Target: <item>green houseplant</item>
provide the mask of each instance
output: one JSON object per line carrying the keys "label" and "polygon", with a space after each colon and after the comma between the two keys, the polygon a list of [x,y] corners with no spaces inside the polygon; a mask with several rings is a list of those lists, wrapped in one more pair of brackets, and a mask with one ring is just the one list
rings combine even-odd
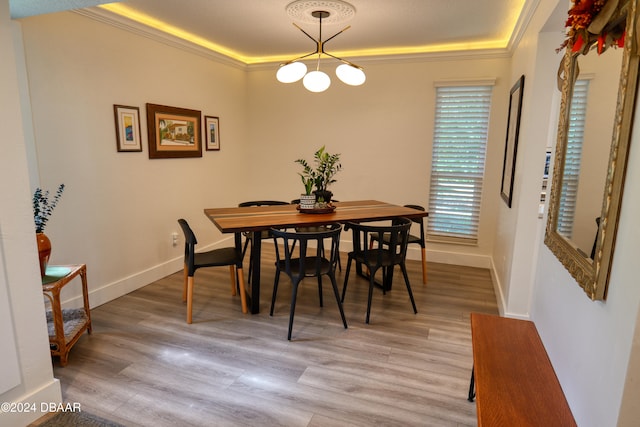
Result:
{"label": "green houseplant", "polygon": [[340,154],[331,154],[327,152],[324,145],[314,153],[313,167],[304,159],[297,159],[295,162],[300,164],[303,168],[303,172],[299,173],[305,186],[305,190],[310,194],[310,186],[315,186],[316,199],[318,203],[329,203],[333,195],[328,189],[329,185],[336,182],[335,176],[341,169]]}
{"label": "green houseplant", "polygon": [[44,278],[51,251],[51,242],[44,232],[45,227],[60,199],[63,193],[65,185],[61,183],[52,199],[50,199],[50,194],[48,190],[44,191],[40,188],[36,189],[32,197],[36,239],[38,246],[39,257],[41,276]]}

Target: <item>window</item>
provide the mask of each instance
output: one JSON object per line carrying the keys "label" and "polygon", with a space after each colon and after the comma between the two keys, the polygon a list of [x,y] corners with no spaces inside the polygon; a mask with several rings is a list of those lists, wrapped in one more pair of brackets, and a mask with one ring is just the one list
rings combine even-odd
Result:
{"label": "window", "polygon": [[492,83],[479,85],[440,86],[436,88],[436,109],[432,159],[427,235],[429,239],[473,244],[477,242],[480,209],[492,90]]}
{"label": "window", "polygon": [[572,237],[573,228],[576,205],[582,153],[587,103],[587,98],[589,86],[589,80],[583,79],[578,79],[574,86],[569,115],[569,122],[567,136],[567,145],[560,197],[559,205],[557,229],[559,233],[569,238]]}

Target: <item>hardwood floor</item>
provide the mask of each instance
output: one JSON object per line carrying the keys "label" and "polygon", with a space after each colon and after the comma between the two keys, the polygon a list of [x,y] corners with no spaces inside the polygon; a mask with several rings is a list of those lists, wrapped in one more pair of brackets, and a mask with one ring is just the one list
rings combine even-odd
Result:
{"label": "hardwood floor", "polygon": [[[489,270],[429,263],[429,284],[423,287],[420,261],[408,261],[409,274],[419,314],[414,315],[399,270],[394,279],[394,289],[386,295],[375,289],[369,326],[364,323],[368,282],[351,273],[344,308],[349,328],[344,330],[328,280],[324,287],[324,308],[319,308],[316,279],[305,280],[300,288],[291,342],[286,341],[290,292],[286,276],[282,277],[274,317],[268,315],[272,289],[274,256],[272,248],[264,245],[260,315],[241,314],[239,297],[229,296],[228,268],[198,270],[195,277],[194,324],[186,325],[186,306],[181,300],[183,272],[179,272],[92,310],[93,335],[84,335],[71,351],[68,365],[62,369],[55,359],[54,374],[61,382],[64,402],[80,402],[83,410],[131,426],[435,426],[476,426],[475,404],[466,401],[472,358],[469,312],[498,313]],[[338,272],[338,286],[341,291],[344,273]],[[346,257],[343,253],[342,265],[346,267]]]}

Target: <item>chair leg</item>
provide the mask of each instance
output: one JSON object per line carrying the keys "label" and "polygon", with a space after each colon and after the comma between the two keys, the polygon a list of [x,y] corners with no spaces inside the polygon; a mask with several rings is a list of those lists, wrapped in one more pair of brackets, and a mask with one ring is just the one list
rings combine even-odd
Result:
{"label": "chair leg", "polygon": [[276,269],[275,277],[274,282],[274,286],[272,296],[272,300],[270,310],[270,316],[273,316],[274,309],[276,298],[278,287],[279,282],[280,270]]}
{"label": "chair leg", "polygon": [[[239,283],[240,293],[242,312],[244,314],[248,313],[248,309],[245,284],[243,270],[241,267],[237,267],[237,274]],[[232,280],[235,286],[235,276]]]}
{"label": "chair leg", "polygon": [[189,276],[188,278],[187,287],[187,323],[190,324],[192,323],[192,308],[193,296],[194,280],[193,276]]}
{"label": "chair leg", "polygon": [[185,262],[183,273],[184,271],[184,281],[182,298],[183,302],[186,302],[187,298],[187,291],[188,271],[188,267],[186,263]]}
{"label": "chair leg", "polygon": [[406,267],[404,263],[400,264],[400,265],[404,278],[405,282],[412,305],[413,306],[414,314],[417,314],[417,310],[415,302],[412,291],[410,285],[407,272]]}
{"label": "chair leg", "polygon": [[373,292],[375,280],[374,278],[375,272],[370,272],[369,278],[370,282],[368,294],[368,299],[366,317],[366,324],[369,324],[370,318],[370,314],[372,299]]}
{"label": "chair leg", "polygon": [[317,279],[318,281],[318,285],[319,297],[320,307],[323,307],[323,300],[322,281],[322,275],[318,275]]}
{"label": "chair leg", "polygon": [[427,283],[427,274],[426,255],[426,250],[423,246],[421,249],[422,265],[423,284],[426,285]]}
{"label": "chair leg", "polygon": [[345,329],[347,329],[347,324],[346,319],[344,313],[343,307],[341,302],[339,293],[335,276],[332,272],[329,275],[332,285],[335,296],[343,323]]}
{"label": "chair leg", "polygon": [[229,266],[230,273],[231,293],[232,297],[237,295],[236,288],[235,271],[235,267],[234,264]]}
{"label": "chair leg", "polygon": [[[252,270],[253,270],[252,265],[253,257],[251,252],[249,255],[250,259],[249,260],[249,266],[248,281],[250,284],[251,280]],[[244,260],[248,247],[250,243],[250,239],[246,238],[242,253],[242,260]],[[250,249],[253,250],[253,247]]]}
{"label": "chair leg", "polygon": [[353,258],[349,257],[345,274],[345,277],[343,287],[342,294],[340,302],[342,303],[344,302],[347,286],[350,271],[351,267],[352,259]]}
{"label": "chair leg", "polygon": [[297,297],[297,293],[299,282],[300,281],[297,281],[293,283],[292,295],[291,300],[290,315],[288,331],[288,338],[289,342],[291,339],[292,331],[293,319],[294,321],[295,308]]}

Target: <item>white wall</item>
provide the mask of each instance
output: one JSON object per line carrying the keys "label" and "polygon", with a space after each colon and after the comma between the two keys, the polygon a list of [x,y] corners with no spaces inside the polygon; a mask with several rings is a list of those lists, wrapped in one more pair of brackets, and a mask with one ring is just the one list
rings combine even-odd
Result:
{"label": "white wall", "polygon": [[[91,305],[95,306],[178,270],[182,267],[183,241],[176,219],[183,217],[188,220],[204,247],[223,238],[203,214],[203,207],[235,205],[248,177],[243,160],[248,152],[245,109],[246,79],[244,70],[219,63],[110,26],[70,12],[55,13],[22,20],[41,187],[53,190],[62,182],[66,185],[65,192],[46,229],[53,245],[51,263],[87,263]],[[220,116],[221,151],[203,151],[203,158],[173,159],[148,159],[146,102],[199,110],[203,115]],[[140,107],[143,152],[116,152],[113,104]],[[171,234],[179,231],[180,245],[171,246]],[[81,295],[78,285],[67,294],[68,298]]]}
{"label": "white wall", "polygon": [[534,267],[537,249],[541,244],[540,231],[544,229],[543,221],[538,215],[539,202],[549,134],[556,135],[548,129],[556,123],[550,123],[550,113],[553,109],[554,92],[556,85],[556,74],[562,55],[555,53],[555,48],[561,44],[563,37],[560,31],[548,34],[540,33],[558,1],[540,1],[528,27],[512,58],[511,84],[515,83],[521,75],[525,75],[525,83],[521,124],[514,184],[512,209],[503,202],[499,202],[496,239],[492,255],[494,278],[500,313],[510,317],[529,318]]}
{"label": "white wall", "polygon": [[[533,277],[531,284],[531,317],[535,322],[557,374],[578,425],[585,427],[610,426],[616,425],[622,400],[637,402],[638,385],[630,384],[627,391],[623,393],[631,351],[640,301],[640,290],[634,268],[640,248],[640,228],[637,219],[640,214],[640,196],[637,187],[640,176],[640,138],[636,131],[632,136],[631,149],[625,189],[607,300],[603,302],[592,302],[555,257],[541,241],[544,233],[543,226],[538,227],[533,239],[538,242],[538,249],[534,252]],[[558,45],[551,34],[543,34],[539,39],[537,67],[541,67],[548,59],[548,53]],[[518,225],[516,237],[522,245],[531,245],[532,238]],[[556,0],[540,2],[548,10]],[[536,196],[533,187],[529,193],[530,197]],[[531,171],[533,180],[537,171]],[[550,83],[549,91],[555,90]],[[635,122],[634,127],[638,129],[639,124]],[[560,0],[559,5],[567,3]],[[639,356],[636,352],[634,361]]]}
{"label": "white wall", "polygon": [[[0,114],[3,118],[3,130],[1,139],[2,153],[0,157],[0,192],[2,199],[0,206],[0,296],[2,300],[2,326],[0,330],[0,339],[2,343],[2,365],[0,383],[0,402],[35,403],[39,412],[41,402],[61,402],[60,384],[53,377],[48,344],[48,339],[37,257],[28,176],[20,103],[20,94],[18,90],[17,63],[20,59],[14,55],[12,24],[9,18],[9,5],[7,0],[1,0],[0,5],[0,55],[3,59],[0,63]],[[3,410],[0,414],[0,426],[25,425],[42,415],[38,412],[7,412]]]}
{"label": "white wall", "polygon": [[[366,70],[367,82],[361,87],[350,87],[333,78],[332,85],[326,92],[315,94],[306,91],[301,83],[283,84],[276,81],[274,68],[251,71],[249,75],[249,128],[253,159],[259,161],[267,179],[255,179],[252,190],[254,195],[267,194],[287,200],[298,197],[303,187],[296,174],[301,169],[293,161],[300,157],[311,159],[312,153],[324,144],[330,152],[341,152],[343,168],[332,191],[336,200],[378,199],[399,204],[418,204],[428,207],[435,98],[435,82],[446,80],[471,80],[481,78],[495,78],[487,154],[487,161],[478,246],[459,246],[431,243],[426,247],[430,261],[487,267],[495,233],[495,220],[499,194],[495,188],[501,177],[501,158],[510,84],[507,75],[510,60],[498,59],[435,61],[426,60],[373,62],[358,61]],[[321,65],[332,77],[337,63],[333,61]],[[417,260],[420,256],[417,250],[412,256]]]}

